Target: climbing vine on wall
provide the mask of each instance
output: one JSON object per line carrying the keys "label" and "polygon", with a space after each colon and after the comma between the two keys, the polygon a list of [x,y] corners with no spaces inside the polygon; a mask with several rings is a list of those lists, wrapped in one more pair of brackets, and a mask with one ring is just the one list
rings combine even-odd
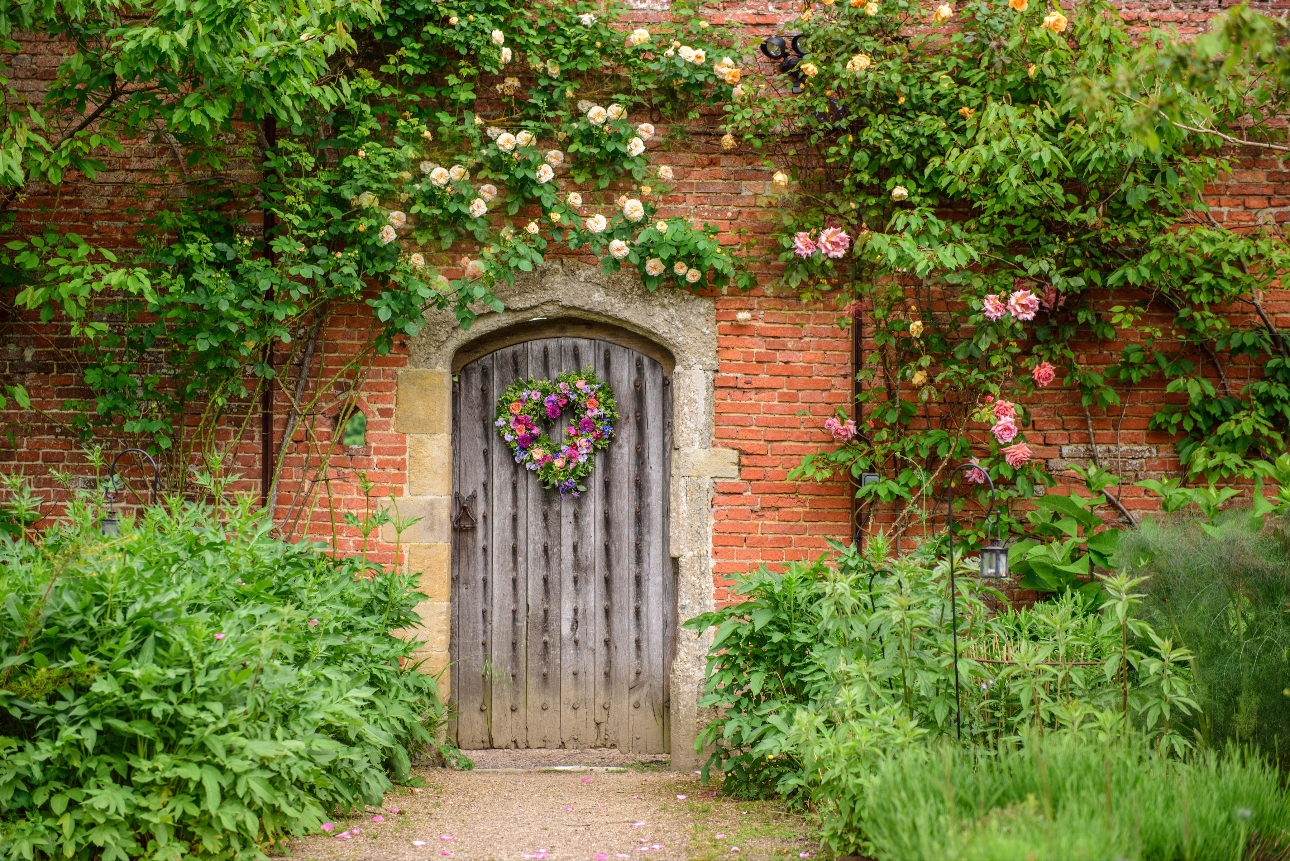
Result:
{"label": "climbing vine on wall", "polygon": [[[20,306],[69,320],[81,342],[92,401],[73,405],[73,424],[85,435],[118,431],[170,456],[173,475],[182,482],[188,463],[219,446],[220,427],[248,428],[261,390],[271,387],[290,404],[288,438],[304,416],[346,411],[373,357],[419,331],[427,308],[451,309],[464,327],[483,311],[502,309],[494,290],[560,248],[592,253],[607,270],[634,270],[648,289],[749,286],[751,277],[717,241],[716,228],[684,217],[659,218],[657,201],[673,187],[665,129],[680,137],[702,105],[729,99],[741,65],[730,34],[687,2],[674,3],[666,21],[648,28],[626,25],[618,5],[467,0],[332,3],[302,17],[270,2],[224,24],[263,34],[258,46],[222,32],[194,47],[198,60],[185,66],[166,46],[191,36],[166,0],[157,0],[132,19],[84,9],[75,27],[26,5],[20,27],[71,39],[76,52],[50,87],[47,101],[59,110],[80,109],[99,136],[90,140],[78,129],[49,146],[11,147],[0,169],[15,190],[37,180],[62,183],[49,166],[50,151],[89,180],[103,167],[94,154],[118,151],[129,136],[151,134],[174,149],[186,189],[178,204],[150,217],[139,253],[116,253],[56,229],[23,232],[8,245],[8,281]],[[370,305],[373,322],[362,349],[339,367],[313,363],[330,314],[348,302]],[[158,88],[136,56],[145,43],[174,63]],[[184,75],[193,83],[220,64],[220,52],[243,72],[185,94]],[[137,107],[144,90],[154,129],[117,104]],[[264,208],[273,222],[265,237],[252,228]],[[248,175],[229,168],[238,156],[261,168]],[[11,114],[7,142],[26,139]],[[111,74],[113,61],[135,76],[126,82]],[[263,122],[277,119],[276,141]],[[99,99],[106,114],[90,116]]]}
{"label": "climbing vine on wall", "polygon": [[[788,206],[780,234],[786,284],[808,295],[835,296],[841,307],[860,302],[874,349],[866,356],[861,422],[830,427],[841,446],[806,459],[798,474],[815,478],[878,471],[883,479],[859,488],[861,499],[902,505],[901,527],[927,514],[944,467],[974,457],[1009,497],[1026,496],[1053,482],[1027,442],[1035,394],[1046,386],[1075,388],[1087,414],[1121,416],[1135,387],[1149,383],[1179,395],[1158,406],[1151,425],[1178,434],[1180,454],[1191,478],[1207,481],[1254,474],[1283,448],[1290,425],[1290,365],[1286,364],[1287,341],[1260,311],[1261,293],[1290,260],[1277,225],[1237,235],[1208,217],[1205,186],[1230,167],[1221,137],[1196,133],[1163,113],[1140,109],[1168,80],[1172,117],[1204,113],[1218,128],[1240,123],[1252,100],[1236,97],[1266,75],[1232,75],[1219,97],[1180,85],[1170,66],[1173,40],[1158,34],[1134,41],[1111,3],[1089,2],[1069,11],[1039,0],[924,6],[899,0],[812,3],[786,32],[801,31],[805,55],[783,74],[745,89],[728,109],[731,132],[766,152]],[[1263,366],[1263,377],[1241,386],[1230,381],[1226,371],[1245,362]],[[1119,347],[1119,360],[1107,367],[1085,358]]]}

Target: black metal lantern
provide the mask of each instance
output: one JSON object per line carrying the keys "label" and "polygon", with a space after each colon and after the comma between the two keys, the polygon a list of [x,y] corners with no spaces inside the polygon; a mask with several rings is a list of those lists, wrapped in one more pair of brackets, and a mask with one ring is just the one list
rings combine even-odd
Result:
{"label": "black metal lantern", "polygon": [[[1000,535],[988,529],[987,534],[987,545],[980,550],[980,576],[984,579],[1003,580],[1008,578],[1009,570],[1008,551],[1003,545]],[[997,518],[991,518],[991,525],[997,524]]]}
{"label": "black metal lantern", "polygon": [[116,467],[121,458],[130,453],[134,453],[144,456],[152,467],[153,475],[151,490],[151,504],[156,505],[158,496],[159,470],[156,461],[144,450],[137,448],[130,448],[121,452],[115,457],[110,466],[105,499],[107,503],[107,512],[100,526],[100,530],[103,535],[109,537],[115,537],[120,535],[120,525],[116,513],[114,504],[117,497],[116,482],[117,478]]}

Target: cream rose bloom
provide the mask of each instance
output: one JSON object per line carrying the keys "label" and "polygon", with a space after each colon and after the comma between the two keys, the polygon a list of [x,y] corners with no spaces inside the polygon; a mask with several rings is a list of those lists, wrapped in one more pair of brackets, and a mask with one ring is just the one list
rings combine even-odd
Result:
{"label": "cream rose bloom", "polygon": [[357,200],[358,206],[365,208],[373,206],[377,203],[377,198],[373,193],[365,191],[358,196]]}
{"label": "cream rose bloom", "polygon": [[501,151],[509,153],[515,149],[517,142],[515,136],[507,132],[500,134],[496,140],[496,144]]}
{"label": "cream rose bloom", "polygon": [[706,62],[706,52],[702,49],[695,49],[692,62],[697,65],[704,65]]}
{"label": "cream rose bloom", "polygon": [[772,184],[778,188],[786,188],[788,184],[789,178],[783,171],[776,171],[772,178]]}
{"label": "cream rose bloom", "polygon": [[688,46],[684,46],[679,47],[678,52],[682,58],[688,62],[694,62],[694,60],[696,53],[694,49]]}
{"label": "cream rose bloom", "polygon": [[892,200],[898,202],[907,199],[909,194],[908,190],[904,186],[898,185],[891,190],[890,196]]}
{"label": "cream rose bloom", "polygon": [[668,221],[660,220],[655,224],[655,228],[657,232],[661,234],[665,234],[668,228]]}
{"label": "cream rose bloom", "polygon": [[617,260],[624,260],[630,253],[630,249],[626,242],[618,239],[610,241],[609,250],[612,257]]}
{"label": "cream rose bloom", "polygon": [[493,44],[500,46],[504,44],[505,38],[504,33],[498,29],[494,29],[491,33],[490,37]]}
{"label": "cream rose bloom", "polygon": [[595,22],[596,18],[592,13],[584,13],[577,16],[578,20],[583,26],[590,27]]}
{"label": "cream rose bloom", "polygon": [[428,160],[424,160],[419,163],[419,168],[422,174],[429,175],[438,165]]}
{"label": "cream rose bloom", "polygon": [[641,155],[645,150],[645,143],[638,137],[634,137],[629,141],[628,148],[628,152],[631,157],[636,157]]}
{"label": "cream rose bloom", "polygon": [[602,107],[598,105],[594,105],[587,111],[587,118],[593,124],[598,126],[604,124],[608,117],[607,111]]}
{"label": "cream rose bloom", "polygon": [[487,213],[487,203],[481,198],[475,198],[471,203],[469,207],[469,214],[474,218],[479,218]]}
{"label": "cream rose bloom", "polygon": [[682,261],[677,261],[673,266],[673,270],[674,274],[681,276],[685,275],[689,269],[688,265]]}
{"label": "cream rose bloom", "polygon": [[665,270],[665,266],[660,258],[652,258],[646,261],[645,272],[652,277],[657,277],[663,274]]}
{"label": "cream rose bloom", "polygon": [[490,126],[485,129],[486,136],[491,140],[495,140],[502,134],[503,130],[497,127]]}
{"label": "cream rose bloom", "polygon": [[848,72],[857,73],[869,68],[871,64],[871,59],[865,54],[859,53],[850,58],[846,68]]}
{"label": "cream rose bloom", "polygon": [[450,180],[450,172],[442,167],[434,167],[430,174],[430,180],[432,184],[438,187],[444,187]]}
{"label": "cream rose bloom", "polygon": [[609,119],[614,120],[620,119],[626,115],[626,109],[620,104],[615,103],[610,105],[606,112]]}
{"label": "cream rose bloom", "polygon": [[645,212],[643,205],[640,200],[630,199],[625,202],[622,210],[625,218],[629,221],[635,223],[640,221],[644,218]]}
{"label": "cream rose bloom", "polygon": [[667,165],[659,166],[657,173],[660,178],[666,181],[672,181],[674,178],[674,174],[672,168]]}
{"label": "cream rose bloom", "polygon": [[550,181],[554,178],[554,171],[548,164],[541,164],[536,173],[536,177],[539,184],[544,184]]}
{"label": "cream rose bloom", "polygon": [[697,283],[702,277],[702,273],[697,269],[691,268],[686,273],[685,277],[687,282],[692,283]]}
{"label": "cream rose bloom", "polygon": [[510,63],[513,57],[512,50],[510,47],[503,47],[500,53],[500,62],[504,65]]}
{"label": "cream rose bloom", "polygon": [[564,153],[558,150],[551,150],[546,153],[545,162],[553,168],[558,168],[564,163]]}
{"label": "cream rose bloom", "polygon": [[645,141],[651,140],[655,133],[655,128],[651,123],[643,122],[637,126],[636,132],[638,137]]}
{"label": "cream rose bloom", "polygon": [[454,165],[449,171],[450,178],[454,181],[457,182],[465,180],[469,178],[469,173],[462,165]]}
{"label": "cream rose bloom", "polygon": [[410,262],[413,267],[417,269],[422,269],[425,265],[425,257],[420,253],[413,253],[410,257]]}
{"label": "cream rose bloom", "polygon": [[525,147],[530,146],[534,143],[535,139],[534,135],[530,132],[526,130],[519,132],[516,136],[516,141],[519,146]]}
{"label": "cream rose bloom", "polygon": [[582,196],[578,192],[574,191],[569,193],[566,198],[566,202],[569,207],[576,209],[580,208],[583,204]]}
{"label": "cream rose bloom", "polygon": [[397,229],[404,227],[408,221],[406,215],[403,211],[393,210],[388,215],[388,221],[390,225]]}
{"label": "cream rose bloom", "polygon": [[578,111],[585,114],[594,106],[594,103],[584,99],[578,101],[576,104]]}
{"label": "cream rose bloom", "polygon": [[871,0],[865,5],[864,10],[867,16],[872,17],[876,16],[879,11],[879,4],[875,0]]}
{"label": "cream rose bloom", "polygon": [[480,195],[484,200],[486,202],[492,202],[496,197],[498,193],[498,189],[493,184],[485,184],[479,188]]}
{"label": "cream rose bloom", "polygon": [[537,222],[531,220],[525,227],[526,232],[532,235],[536,235],[540,230],[539,226]]}
{"label": "cream rose bloom", "polygon": [[949,20],[953,14],[952,7],[947,3],[941,3],[934,11],[932,21],[936,24],[942,24]]}
{"label": "cream rose bloom", "polygon": [[553,59],[549,59],[546,64],[546,69],[548,74],[553,77],[558,76],[561,70],[561,67],[559,63]]}
{"label": "cream rose bloom", "polygon": [[603,214],[596,214],[584,222],[586,229],[593,234],[601,234],[608,226],[607,220]]}
{"label": "cream rose bloom", "polygon": [[397,234],[394,228],[387,224],[380,230],[379,238],[382,245],[386,245],[392,242],[397,238]]}

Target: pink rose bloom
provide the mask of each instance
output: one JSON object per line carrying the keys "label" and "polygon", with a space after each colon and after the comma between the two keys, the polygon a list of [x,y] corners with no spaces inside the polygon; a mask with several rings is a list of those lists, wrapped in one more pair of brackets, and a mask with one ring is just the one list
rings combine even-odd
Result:
{"label": "pink rose bloom", "polygon": [[[987,477],[985,472],[979,468],[974,468],[967,471],[965,477],[968,482],[972,483],[981,484],[985,483]],[[976,466],[980,461],[976,458],[971,458],[970,463]]]}
{"label": "pink rose bloom", "polygon": [[990,429],[1000,444],[1011,442],[1019,432],[1013,417],[1009,416],[1001,419]]}
{"label": "pink rose bloom", "polygon": [[1032,377],[1036,384],[1042,387],[1049,385],[1055,379],[1056,371],[1055,367],[1048,362],[1044,361],[1032,370]]}
{"label": "pink rose bloom", "polygon": [[848,420],[844,422],[840,422],[835,418],[831,417],[825,421],[824,426],[832,435],[834,439],[843,442],[848,442],[856,436],[856,427],[854,421]]}
{"label": "pink rose bloom", "polygon": [[985,318],[992,321],[999,321],[1007,312],[1007,306],[1002,302],[999,294],[989,294],[984,297],[983,302],[983,310]]}
{"label": "pink rose bloom", "polygon": [[827,257],[836,259],[844,256],[849,248],[851,241],[847,233],[838,227],[829,227],[821,231],[817,241],[818,249]]}
{"label": "pink rose bloom", "polygon": [[1007,309],[1017,320],[1028,321],[1033,320],[1036,313],[1039,309],[1039,301],[1029,289],[1013,291],[1008,300]]}
{"label": "pink rose bloom", "polygon": [[1016,417],[1015,403],[1002,399],[993,402],[992,410],[995,419],[998,420],[1007,417]]}
{"label": "pink rose bloom", "polygon": [[1042,307],[1047,310],[1053,310],[1060,307],[1064,304],[1064,296],[1059,296],[1056,286],[1048,285],[1045,290],[1044,296],[1040,300]]}
{"label": "pink rose bloom", "polygon": [[801,258],[805,258],[809,257],[815,253],[818,248],[808,232],[799,232],[794,236],[793,246],[795,254]]}
{"label": "pink rose bloom", "polygon": [[1033,455],[1032,450],[1024,442],[1009,446],[1003,450],[1005,460],[1009,465],[1015,469],[1024,465],[1030,461]]}

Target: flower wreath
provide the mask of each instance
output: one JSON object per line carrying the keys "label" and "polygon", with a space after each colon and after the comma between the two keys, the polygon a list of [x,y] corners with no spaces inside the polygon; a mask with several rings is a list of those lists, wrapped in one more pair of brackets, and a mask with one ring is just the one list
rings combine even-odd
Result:
{"label": "flower wreath", "polygon": [[[547,488],[576,496],[585,490],[583,482],[594,469],[593,451],[606,449],[613,436],[617,413],[613,391],[589,369],[561,374],[554,380],[517,380],[502,393],[498,399],[496,426],[512,452],[516,462],[535,472],[538,478]],[[572,409],[571,421],[561,442],[551,440],[541,425],[559,419],[566,409]]]}

